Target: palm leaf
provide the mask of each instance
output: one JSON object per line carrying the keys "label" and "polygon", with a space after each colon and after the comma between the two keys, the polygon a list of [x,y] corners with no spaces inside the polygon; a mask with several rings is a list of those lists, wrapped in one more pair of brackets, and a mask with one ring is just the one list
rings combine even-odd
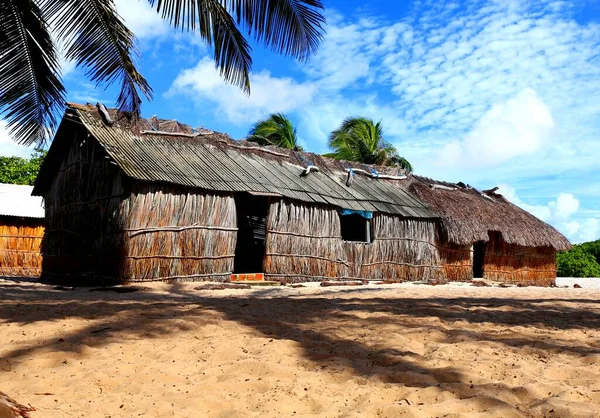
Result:
{"label": "palm leaf", "polygon": [[274,113],[265,119],[258,121],[251,129],[248,135],[248,140],[263,145],[273,145],[292,150],[301,151],[302,149],[297,142],[297,131],[292,122],[283,113]]}
{"label": "palm leaf", "polygon": [[59,78],[59,63],[56,49],[48,32],[46,15],[33,0],[0,0],[0,110],[8,122],[9,131],[20,144],[29,145],[35,143],[42,144],[57,124],[57,116],[64,105],[65,90]]}
{"label": "palm leaf", "polygon": [[[215,64],[226,81],[243,88],[246,93],[250,93],[250,84],[249,75],[252,63],[250,55],[250,46],[238,28],[242,29],[259,42],[271,47],[276,52],[304,60],[314,53],[323,38],[324,16],[319,12],[324,8],[320,0],[148,0],[151,6],[156,7],[157,11],[176,28],[194,32],[198,27],[200,36],[215,49]],[[216,32],[223,36],[215,36]]]}
{"label": "palm leaf", "polygon": [[250,73],[252,62],[250,54],[251,48],[247,41],[237,27],[233,18],[219,0],[148,0],[151,6],[156,6],[158,12],[175,27],[194,32],[198,29],[199,35],[209,46],[213,48],[215,64],[221,75],[226,81],[243,89],[246,93],[250,93]]}
{"label": "palm leaf", "polygon": [[117,99],[119,110],[130,113],[135,117],[139,116],[143,95],[150,100],[153,94],[151,88],[145,79],[136,68],[135,60],[138,56],[135,37],[116,12],[112,0],[83,0],[53,1],[45,0],[44,4],[56,27],[56,35],[66,44],[66,58],[76,61],[77,65],[86,69],[86,75],[98,85],[108,86],[119,80],[121,87],[120,93]]}
{"label": "palm leaf", "polygon": [[255,38],[259,42],[271,47],[276,52],[302,60],[306,60],[315,53],[323,37],[324,32],[325,20],[321,12],[324,8],[321,0],[224,0],[225,3],[240,24],[244,25]]}
{"label": "palm leaf", "polygon": [[333,152],[327,155],[334,158],[368,164],[395,166],[399,166],[411,173],[412,167],[408,161],[404,158],[399,156],[395,147],[383,138],[383,130],[381,122],[374,123],[371,119],[359,116],[345,119],[339,128],[333,131],[330,136],[328,143]]}

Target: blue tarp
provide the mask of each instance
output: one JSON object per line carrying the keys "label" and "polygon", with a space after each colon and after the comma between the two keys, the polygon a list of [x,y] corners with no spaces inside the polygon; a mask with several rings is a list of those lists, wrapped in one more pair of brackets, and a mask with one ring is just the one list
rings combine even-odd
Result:
{"label": "blue tarp", "polygon": [[361,210],[341,209],[339,209],[340,216],[341,215],[349,215],[356,214],[361,216],[367,219],[372,219],[373,217],[373,212]]}

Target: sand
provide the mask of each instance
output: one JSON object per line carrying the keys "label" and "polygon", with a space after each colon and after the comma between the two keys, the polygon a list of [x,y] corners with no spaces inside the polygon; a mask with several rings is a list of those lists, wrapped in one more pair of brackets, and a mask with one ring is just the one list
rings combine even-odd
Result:
{"label": "sand", "polygon": [[22,403],[36,407],[31,417],[269,417],[273,416],[374,417],[600,417],[600,291],[592,289],[502,288],[459,286],[394,285],[334,288],[262,288],[247,290],[194,290],[199,284],[149,284],[134,293],[93,292],[88,289],[64,290],[28,282],[0,280],[0,390]]}

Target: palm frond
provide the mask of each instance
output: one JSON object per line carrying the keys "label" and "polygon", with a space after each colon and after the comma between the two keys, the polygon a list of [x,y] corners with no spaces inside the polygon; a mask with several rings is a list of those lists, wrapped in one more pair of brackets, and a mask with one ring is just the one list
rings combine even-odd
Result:
{"label": "palm frond", "polygon": [[301,60],[305,60],[315,53],[320,43],[323,39],[324,29],[326,22],[322,12],[324,8],[321,0],[224,0],[225,4],[235,17],[238,23],[244,26],[258,42],[264,43],[278,53],[293,57]]}
{"label": "palm frond", "polygon": [[[303,60],[308,59],[317,49],[323,38],[325,19],[321,12],[323,8],[321,0],[148,0],[150,5],[176,28],[195,32],[198,27],[200,35],[215,50],[215,62],[221,74],[227,82],[242,87],[247,94],[250,90],[249,72],[251,68],[250,46],[238,28],[241,28],[260,43],[272,48],[275,52]],[[215,36],[216,32],[223,36]]]}
{"label": "palm frond", "polygon": [[343,121],[339,128],[333,131],[330,136],[328,143],[333,152],[327,155],[334,158],[368,164],[395,166],[400,166],[408,171],[412,171],[412,167],[407,160],[399,156],[394,146],[383,138],[383,128],[381,122],[374,123],[371,119],[359,116],[347,118]]}
{"label": "palm frond", "polygon": [[66,44],[66,58],[74,60],[78,66],[86,69],[86,73],[97,85],[108,86],[117,81],[121,82],[121,90],[117,100],[117,105],[121,111],[130,113],[135,117],[139,116],[142,102],[142,95],[149,99],[153,97],[152,89],[137,69],[135,60],[138,56],[135,36],[126,26],[116,11],[112,0],[85,0],[51,1],[46,0],[43,4],[56,27],[57,36]]}
{"label": "palm frond", "polygon": [[297,130],[287,116],[281,113],[275,113],[264,119],[259,121],[250,129],[247,140],[259,143],[263,145],[273,145],[292,150],[301,151],[302,149],[297,142]]}
{"label": "palm frond", "polygon": [[151,6],[156,6],[158,12],[175,27],[194,32],[198,30],[200,37],[214,50],[214,61],[221,75],[226,81],[243,89],[246,93],[250,93],[250,72],[252,64],[252,59],[250,55],[251,48],[247,41],[237,27],[236,23],[228,11],[219,0],[148,0]]}
{"label": "palm frond", "polygon": [[65,90],[59,77],[59,62],[57,52],[48,31],[47,16],[34,0],[0,0],[0,111],[8,123],[9,132],[17,142],[26,145],[35,143],[42,144],[57,124],[57,116],[64,105]]}

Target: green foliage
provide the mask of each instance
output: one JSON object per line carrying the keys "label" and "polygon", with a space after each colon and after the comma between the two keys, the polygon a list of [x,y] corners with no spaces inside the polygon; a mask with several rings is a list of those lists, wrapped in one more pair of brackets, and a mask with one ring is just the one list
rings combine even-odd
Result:
{"label": "green foliage", "polygon": [[411,164],[404,158],[400,156],[394,146],[387,142],[383,137],[383,131],[381,122],[376,123],[372,120],[364,117],[352,117],[343,121],[342,125],[336,130],[331,133],[329,141],[329,146],[334,152],[324,155],[342,160],[358,162],[368,164],[383,165],[403,168],[409,172],[413,170]]}
{"label": "green foliage", "polygon": [[[99,87],[105,88],[115,83],[121,87],[116,103],[121,111],[130,113],[135,117],[140,116],[143,98],[151,99],[153,95],[150,85],[138,70],[138,55],[137,40],[118,13],[113,0],[0,0],[0,116],[6,120],[12,137],[18,142],[25,144],[42,144],[56,127],[67,95],[61,77],[59,45],[63,44],[65,56],[86,72],[86,76]],[[304,61],[315,53],[324,35],[325,18],[322,0],[146,0],[155,11],[175,28],[195,34],[211,51],[217,68],[224,79],[250,93],[250,74],[252,66],[251,41],[264,45],[277,53]]]}
{"label": "green foliage", "polygon": [[589,254],[593,256],[598,264],[600,264],[600,240],[595,240],[597,241],[587,242],[582,244],[579,246],[583,249],[582,250]]}
{"label": "green foliage", "polygon": [[248,140],[264,146],[269,145],[274,145],[283,148],[290,149],[296,151],[302,151],[302,147],[297,144],[297,134],[296,129],[286,115],[279,113],[273,113],[267,118],[256,123],[250,131],[248,135]]}
{"label": "green foliage", "polygon": [[589,242],[573,246],[571,250],[564,252],[557,253],[557,263],[558,269],[557,276],[562,277],[600,277],[600,240]]}
{"label": "green foliage", "polygon": [[47,152],[42,149],[36,149],[29,160],[21,157],[10,157],[0,156],[0,183],[23,185],[33,185]]}

